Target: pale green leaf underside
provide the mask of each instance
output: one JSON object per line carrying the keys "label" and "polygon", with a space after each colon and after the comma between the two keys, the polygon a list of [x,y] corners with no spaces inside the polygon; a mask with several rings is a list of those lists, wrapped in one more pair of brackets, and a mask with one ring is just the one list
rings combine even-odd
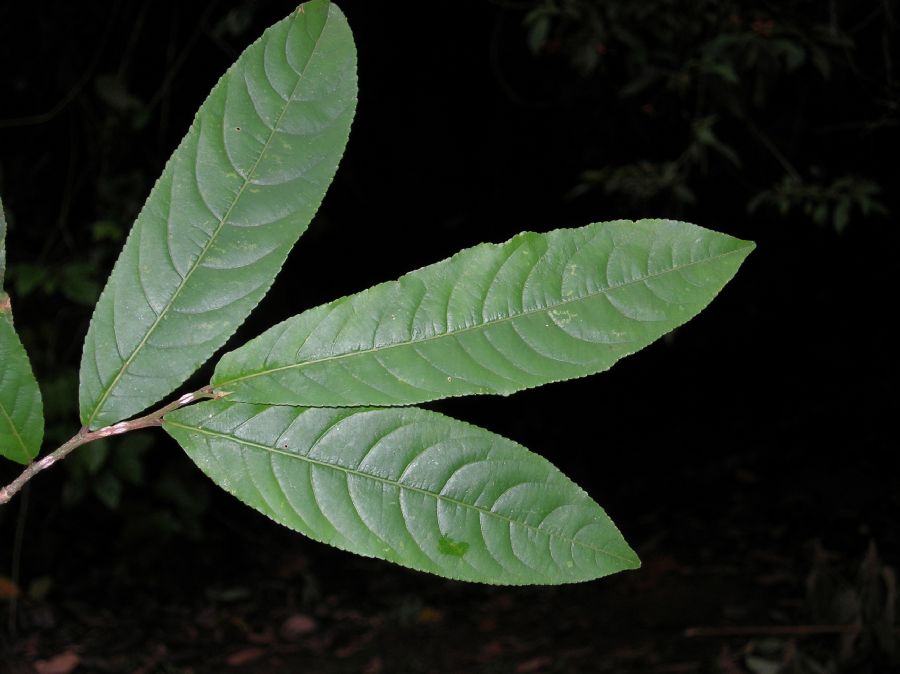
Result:
{"label": "pale green leaf underside", "polygon": [[605,513],[587,494],[544,459],[503,437],[432,412],[414,408],[306,408],[244,404],[219,400],[188,407],[166,416],[164,427],[208,476],[234,496],[280,523],[317,540],[348,550],[454,579],[501,584],[551,584],[584,581],[639,566],[638,559]]}
{"label": "pale green leaf underside", "polygon": [[220,359],[211,382],[235,401],[319,406],[412,404],[444,397],[486,393],[508,394],[522,389],[603,371],[622,357],[644,347],[701,311],[732,277],[754,244],[685,223],[663,220],[607,222],[545,234],[523,233],[500,245],[484,244],[461,252],[451,258],[289,319]]}
{"label": "pale green leaf underside", "polygon": [[315,213],[333,177],[347,140],[356,102],[355,50],[350,30],[340,10],[323,0],[313,0],[270,28],[246,50],[213,89],[144,205],[96,308],[85,343],[81,366],[80,401],[82,423],[94,429],[136,414],[175,389],[226,341],[266,292],[290,250]]}
{"label": "pale green leaf underside", "polygon": [[4,291],[6,222],[2,202],[0,200],[0,455],[22,464],[28,464],[38,453],[43,439],[44,423],[41,393],[32,371],[28,357],[13,324],[10,300]]}

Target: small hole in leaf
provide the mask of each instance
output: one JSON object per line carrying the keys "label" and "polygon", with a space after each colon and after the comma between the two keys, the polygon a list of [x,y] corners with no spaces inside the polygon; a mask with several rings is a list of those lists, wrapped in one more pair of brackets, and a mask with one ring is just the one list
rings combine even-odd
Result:
{"label": "small hole in leaf", "polygon": [[241,128],[239,127],[235,127],[235,130],[238,132],[242,131],[241,130]]}

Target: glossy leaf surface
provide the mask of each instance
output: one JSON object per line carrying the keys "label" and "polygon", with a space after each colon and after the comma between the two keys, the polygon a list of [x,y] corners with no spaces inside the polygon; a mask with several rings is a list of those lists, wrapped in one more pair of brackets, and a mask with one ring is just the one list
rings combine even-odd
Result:
{"label": "glossy leaf surface", "polygon": [[0,201],[0,455],[22,464],[28,464],[38,453],[43,439],[44,425],[41,393],[32,371],[28,357],[13,324],[11,302],[4,290],[6,221],[3,206]]}
{"label": "glossy leaf surface", "polygon": [[481,429],[432,412],[414,408],[304,408],[231,403],[220,399],[188,407],[168,415],[163,425],[201,469],[228,492],[283,525],[340,548],[455,579],[502,584],[549,584],[584,581],[638,566],[638,559],[601,508],[546,460],[511,441]]}
{"label": "glossy leaf surface", "polygon": [[732,277],[754,244],[688,224],[663,220],[605,222],[546,234],[524,233],[501,245],[480,245],[385,284],[307,311],[278,325],[220,360],[212,380],[215,387],[237,401],[318,406],[411,404],[444,397],[484,393],[508,394],[522,389],[599,372],[650,343],[700,312]]}
{"label": "glossy leaf surface", "polygon": [[82,423],[92,428],[111,424],[143,410],[175,389],[225,342],[267,291],[290,250],[315,213],[333,177],[347,140],[356,102],[355,50],[350,30],[340,9],[324,0],[312,0],[269,29],[239,57],[202,104],[187,135],[172,156],[137,219],[96,308],[85,343],[81,366],[80,399]]}

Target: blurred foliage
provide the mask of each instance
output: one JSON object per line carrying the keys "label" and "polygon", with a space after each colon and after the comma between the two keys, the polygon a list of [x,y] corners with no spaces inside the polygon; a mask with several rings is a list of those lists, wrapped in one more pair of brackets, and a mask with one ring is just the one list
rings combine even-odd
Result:
{"label": "blurred foliage", "polygon": [[[856,172],[845,146],[859,136],[873,136],[896,129],[900,107],[900,83],[895,74],[897,19],[895,6],[888,2],[789,0],[780,3],[707,0],[681,4],[670,0],[535,0],[519,5],[530,51],[543,58],[562,59],[582,78],[582,85],[617,95],[609,106],[624,106],[633,101],[632,133],[652,147],[647,157],[585,169],[571,196],[581,196],[595,189],[626,202],[650,203],[675,212],[708,197],[699,187],[714,187],[716,176],[727,175],[739,183],[749,183],[743,191],[747,208],[844,230],[853,221],[888,214],[875,178]],[[844,119],[854,87],[863,89],[866,101],[874,101],[863,119]]]}
{"label": "blurred foliage", "polygon": [[873,674],[896,671],[900,661],[897,582],[896,571],[882,560],[873,541],[864,557],[851,563],[815,544],[812,567],[806,577],[806,624],[798,626],[794,636],[761,635],[752,639],[736,652],[726,648],[720,656],[717,669],[724,674],[746,671],[751,674],[839,674],[845,672],[856,674]]}
{"label": "blurred foliage", "polygon": [[795,211],[800,211],[817,225],[830,224],[836,231],[841,232],[846,228],[853,210],[857,208],[862,216],[873,214],[887,215],[887,209],[879,200],[881,188],[872,181],[854,176],[842,176],[825,185],[812,182],[805,182],[797,176],[787,175],[771,189],[761,192],[749,202],[748,209],[752,212],[761,206],[770,206],[776,208],[783,217]]}
{"label": "blurred foliage", "polygon": [[[837,556],[816,545],[812,569],[806,578],[807,600],[811,619],[820,625],[852,625],[858,629],[840,635],[837,659],[843,663],[861,667],[863,663],[881,662],[885,665],[900,665],[900,653],[898,612],[899,611],[896,570],[882,560],[874,543],[871,543],[867,553],[855,569],[843,569]],[[855,667],[852,671],[864,671]]]}

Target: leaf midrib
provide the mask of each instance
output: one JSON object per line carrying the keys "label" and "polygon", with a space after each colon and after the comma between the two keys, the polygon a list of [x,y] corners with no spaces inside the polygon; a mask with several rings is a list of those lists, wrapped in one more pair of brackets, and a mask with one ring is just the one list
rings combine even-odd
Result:
{"label": "leaf midrib", "polygon": [[92,411],[85,425],[90,427],[111,393],[169,310],[174,304],[194,272],[199,266],[223,229],[230,215],[238,203],[245,189],[250,183],[272,141],[287,110],[294,101],[294,97],[318,48],[328,22],[328,17],[321,30],[291,92],[284,104],[270,132],[253,165],[210,238],[179,284],[171,298],[162,309],[146,333],[120,368],[110,385],[106,388]]}
{"label": "leaf midrib", "polygon": [[603,549],[592,546],[576,540],[553,529],[543,529],[511,518],[486,508],[394,480],[355,469],[314,459],[309,456],[288,452],[224,433],[195,426],[191,426],[167,419],[164,423],[170,426],[222,439],[293,459],[352,475],[423,495],[458,506],[471,509],[481,514],[501,520],[514,525],[522,527],[536,534],[542,534],[608,557],[632,566],[635,560],[620,556]]}
{"label": "leaf midrib", "polygon": [[219,390],[232,384],[293,369],[299,369],[309,366],[370,354],[382,352],[391,349],[421,344],[499,325],[505,322],[556,309],[570,304],[587,300],[632,285],[645,282],[663,275],[686,269],[698,264],[710,263],[753,247],[751,242],[730,251],[682,265],[673,267],[633,280],[610,286],[550,305],[487,320],[483,322],[456,330],[450,330],[416,340],[411,339],[321,358],[258,371],[228,380],[215,383],[215,387]]}

